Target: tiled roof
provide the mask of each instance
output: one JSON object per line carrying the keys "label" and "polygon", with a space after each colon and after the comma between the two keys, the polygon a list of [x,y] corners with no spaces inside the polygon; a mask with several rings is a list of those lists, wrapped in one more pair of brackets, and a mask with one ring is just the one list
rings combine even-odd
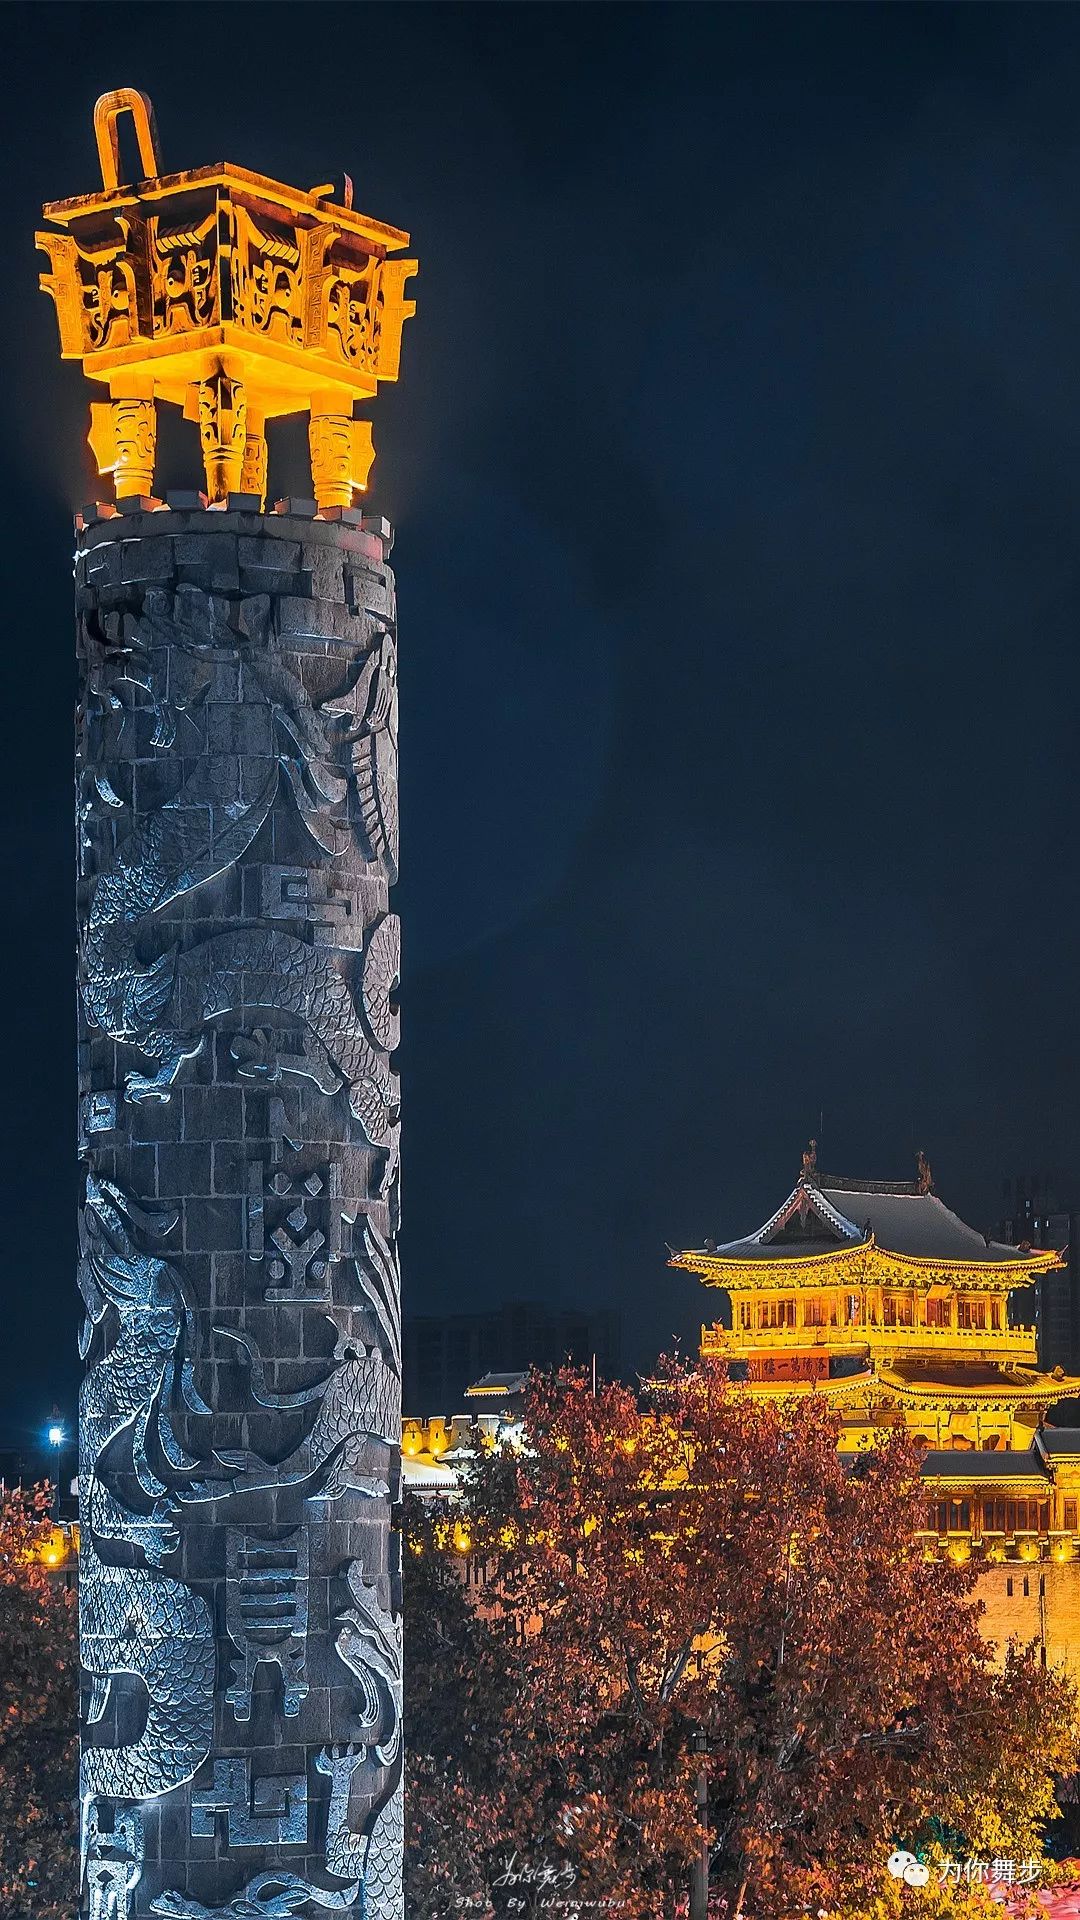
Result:
{"label": "tiled roof", "polygon": [[[857,1181],[839,1177],[804,1175],[779,1209],[754,1233],[721,1245],[697,1250],[706,1258],[733,1261],[774,1261],[817,1255],[867,1243],[871,1237],[879,1248],[903,1257],[967,1265],[995,1265],[1005,1263],[1024,1268],[1028,1257],[1017,1247],[990,1240],[962,1220],[933,1193],[912,1182]],[[1031,1256],[1032,1269],[1048,1263],[1045,1252]]]}
{"label": "tiled roof", "polygon": [[1033,1449],[1002,1449],[981,1451],[948,1451],[928,1450],[922,1457],[921,1470],[923,1477],[972,1482],[1002,1479],[1028,1478],[1045,1486],[1049,1479],[1045,1464]]}
{"label": "tiled roof", "polygon": [[528,1377],[526,1371],[514,1372],[489,1372],[467,1388],[465,1395],[465,1399],[502,1395],[507,1397],[523,1392]]}
{"label": "tiled roof", "polygon": [[880,1182],[860,1188],[822,1186],[831,1205],[865,1231],[868,1226],[877,1244],[887,1250],[915,1257],[970,1262],[1016,1261],[1020,1257],[1015,1247],[991,1241],[965,1223],[932,1192],[879,1191]]}
{"label": "tiled roof", "polygon": [[903,1359],[887,1360],[878,1369],[881,1378],[929,1391],[940,1387],[949,1392],[958,1390],[1001,1391],[1016,1394],[1030,1389],[1040,1393],[1050,1389],[1060,1394],[1063,1390],[1062,1383],[1031,1368],[1012,1367],[973,1357],[970,1361],[962,1358],[953,1364]]}

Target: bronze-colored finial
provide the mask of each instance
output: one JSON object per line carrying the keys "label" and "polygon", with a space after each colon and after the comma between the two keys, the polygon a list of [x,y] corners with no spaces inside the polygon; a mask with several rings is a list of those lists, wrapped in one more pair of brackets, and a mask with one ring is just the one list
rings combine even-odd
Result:
{"label": "bronze-colored finial", "polygon": [[810,1138],[808,1148],[802,1152],[802,1178],[811,1180],[815,1179],[817,1168],[817,1149],[818,1143],[816,1139]]}
{"label": "bronze-colored finial", "polygon": [[928,1194],[933,1192],[933,1178],[930,1164],[923,1150],[919,1149],[917,1157],[917,1181],[919,1193]]}
{"label": "bronze-colored finial", "polygon": [[[343,200],[335,205],[332,186],[297,190],[230,163],[163,175],[151,102],[136,89],[119,89],[101,97],[94,116],[102,190],[45,206],[51,229],[36,236],[51,265],[40,281],[55,303],[63,358],[81,361],[84,373],[109,395],[93,404],[90,444],[101,472],[114,474],[118,499],[152,498],[158,404],[173,403],[200,428],[207,504],[225,506],[231,494],[262,505],[266,487],[266,421],[306,411],[315,499],[323,517],[340,516],[366,486],[374,455],[369,419],[353,419],[353,403],[371,400],[380,384],[398,378],[402,327],[415,309],[404,288],[418,268],[415,259],[390,258],[408,246],[407,233],[357,213],[347,176]],[[125,181],[118,128],[127,115],[132,122],[142,179]]]}

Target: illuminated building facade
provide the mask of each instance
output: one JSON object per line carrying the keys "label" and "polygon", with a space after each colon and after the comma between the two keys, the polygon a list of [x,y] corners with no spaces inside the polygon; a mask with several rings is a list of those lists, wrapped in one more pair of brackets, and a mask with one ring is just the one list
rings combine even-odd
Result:
{"label": "illuminated building facade", "polygon": [[[46,206],[45,250],[63,354],[99,384],[89,442],[117,497],[77,516],[79,928],[80,1285],[85,1305],[79,1457],[82,1877],[80,1912],[90,1920],[339,1911],[402,1920],[401,1570],[390,1508],[400,1485],[399,1104],[396,1069],[398,924],[388,902],[397,869],[396,605],[389,526],[354,504],[371,465],[371,429],[351,408],[397,374],[408,236],[363,216],[324,186],[301,192],[228,164],[165,175],[148,100],[128,90],[97,102],[101,191]],[[308,413],[313,498],[267,504],[267,420]],[[158,407],[182,406],[202,487],[160,499],[153,493]],[[131,122],[139,176],[124,175],[119,133]]]}
{"label": "illuminated building facade", "polygon": [[1046,1658],[1080,1666],[1080,1432],[1047,1425],[1047,1408],[1080,1390],[1080,1381],[1038,1368],[1035,1326],[1016,1323],[1009,1300],[1028,1298],[1037,1277],[1063,1265],[1058,1250],[1015,1247],[986,1238],[960,1220],[937,1196],[924,1158],[914,1182],[859,1181],[819,1175],[812,1145],[794,1190],[761,1228],[737,1241],[675,1253],[669,1261],[726,1294],[731,1320],[702,1326],[700,1353],[721,1358],[753,1394],[788,1397],[823,1393],[839,1418],[842,1451],[870,1448],[882,1429],[904,1425],[923,1451],[927,1547],[980,1562],[988,1634],[1000,1643],[1012,1632],[1040,1639]]}
{"label": "illuminated building facade", "polygon": [[520,1436],[527,1372],[486,1374],[467,1388],[464,1395],[465,1406],[453,1416],[404,1416],[402,1425],[403,1489],[425,1498],[438,1496],[455,1497],[460,1489],[460,1469],[480,1448],[493,1448]]}

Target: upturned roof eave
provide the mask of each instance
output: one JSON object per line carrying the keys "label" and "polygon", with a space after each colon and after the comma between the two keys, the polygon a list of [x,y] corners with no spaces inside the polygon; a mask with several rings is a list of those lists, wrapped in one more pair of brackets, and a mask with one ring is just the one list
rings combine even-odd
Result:
{"label": "upturned roof eave", "polygon": [[[1007,1290],[1028,1284],[1037,1272],[1063,1268],[1065,1257],[1055,1249],[1028,1249],[1025,1253],[986,1238],[984,1256],[977,1251],[978,1236],[937,1199],[942,1216],[970,1234],[976,1243],[968,1255],[904,1252],[879,1239],[868,1218],[861,1226],[834,1203],[822,1185],[804,1174],[784,1201],[755,1232],[718,1246],[671,1252],[668,1265],[697,1273],[709,1286],[799,1284],[814,1268],[841,1267],[870,1252],[918,1276],[931,1276],[943,1284],[978,1285]],[[804,1219],[808,1210],[816,1216],[825,1235],[836,1233],[839,1244],[801,1253],[792,1242],[777,1243],[772,1237],[797,1211]],[[861,1194],[897,1191],[884,1182],[872,1187],[833,1188]],[[917,1200],[925,1196],[915,1193],[908,1196]],[[776,1269],[784,1276],[779,1283]]]}
{"label": "upturned roof eave", "polygon": [[876,1377],[898,1405],[914,1407],[930,1405],[959,1411],[978,1403],[999,1408],[1006,1407],[1016,1412],[1048,1406],[1062,1399],[1072,1397],[1080,1390],[1080,1381],[1053,1382],[1043,1376],[1027,1381],[973,1384],[969,1386],[956,1382],[945,1383],[929,1379],[925,1382],[895,1381],[883,1369]]}
{"label": "upturned roof eave", "polygon": [[878,1244],[873,1233],[853,1244],[802,1254],[779,1250],[750,1256],[723,1248],[679,1250],[668,1255],[668,1266],[696,1273],[708,1285],[726,1288],[742,1285],[778,1284],[777,1275],[783,1272],[786,1284],[799,1284],[800,1277],[808,1277],[811,1269],[854,1265],[862,1255],[874,1254],[898,1267],[925,1276],[926,1284],[967,1282],[985,1288],[1011,1290],[1028,1284],[1037,1272],[1063,1269],[1067,1263],[1065,1256],[1055,1249],[1031,1249],[1013,1260],[963,1260],[898,1252]]}
{"label": "upturned roof eave", "polygon": [[728,1275],[738,1272],[754,1275],[781,1265],[793,1268],[807,1268],[827,1263],[839,1264],[849,1260],[853,1254],[865,1252],[874,1245],[872,1236],[856,1243],[806,1254],[744,1256],[723,1248],[708,1250],[687,1249],[670,1253],[667,1263],[670,1267],[696,1272],[706,1279],[707,1284],[728,1285],[728,1280],[713,1277],[718,1271]]}
{"label": "upturned roof eave", "polygon": [[735,1390],[756,1397],[800,1398],[819,1393],[834,1401],[927,1411],[932,1408],[949,1411],[969,1411],[976,1403],[1018,1414],[1043,1408],[1063,1399],[1080,1396],[1080,1381],[1065,1377],[1060,1382],[1043,1375],[967,1385],[954,1381],[946,1382],[929,1377],[921,1381],[895,1376],[888,1367],[875,1364],[869,1370],[851,1375],[800,1380],[779,1377],[738,1381]]}

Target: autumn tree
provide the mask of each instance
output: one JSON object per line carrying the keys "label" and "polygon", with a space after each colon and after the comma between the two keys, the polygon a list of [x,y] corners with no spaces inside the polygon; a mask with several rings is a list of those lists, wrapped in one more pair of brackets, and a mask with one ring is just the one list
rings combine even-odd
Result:
{"label": "autumn tree", "polygon": [[[854,1460],[837,1452],[838,1426],[822,1394],[766,1402],[728,1384],[721,1366],[668,1367],[649,1411],[621,1385],[593,1393],[582,1375],[533,1376],[527,1396],[524,1449],[480,1458],[467,1497],[474,1542],[491,1564],[481,1619],[455,1616],[473,1638],[459,1669],[444,1648],[440,1764],[475,1809],[477,1847],[463,1829],[454,1841],[474,1861],[493,1840],[567,1861],[592,1892],[621,1898],[625,1915],[676,1915],[699,1839],[692,1776],[705,1767],[716,1911],[770,1920],[811,1912],[887,1912],[896,1891],[885,1885],[884,1862],[898,1838],[916,1846],[947,1827],[986,1856],[1038,1853],[1042,1823],[1054,1812],[1054,1777],[1075,1765],[1072,1689],[1017,1648],[998,1671],[980,1631],[973,1570],[923,1552],[918,1457],[901,1431]],[[413,1639],[409,1663],[415,1688],[425,1641]],[[703,1758],[692,1751],[698,1729],[708,1741]],[[454,1690],[466,1687],[460,1719]]]}
{"label": "autumn tree", "polygon": [[409,1920],[425,1920],[453,1909],[455,1900],[485,1901],[503,1835],[505,1782],[514,1791],[522,1785],[523,1766],[511,1757],[516,1731],[513,1687],[499,1640],[465,1591],[463,1556],[452,1547],[452,1527],[441,1512],[432,1513],[414,1495],[405,1499],[402,1512],[404,1578],[403,1629],[405,1652],[404,1725],[406,1780],[405,1893]]}
{"label": "autumn tree", "polygon": [[0,1912],[20,1920],[68,1920],[77,1903],[77,1845],[76,1840],[78,1675],[75,1596],[51,1583],[41,1556],[54,1530],[38,1502],[11,1495],[0,1506]]}

